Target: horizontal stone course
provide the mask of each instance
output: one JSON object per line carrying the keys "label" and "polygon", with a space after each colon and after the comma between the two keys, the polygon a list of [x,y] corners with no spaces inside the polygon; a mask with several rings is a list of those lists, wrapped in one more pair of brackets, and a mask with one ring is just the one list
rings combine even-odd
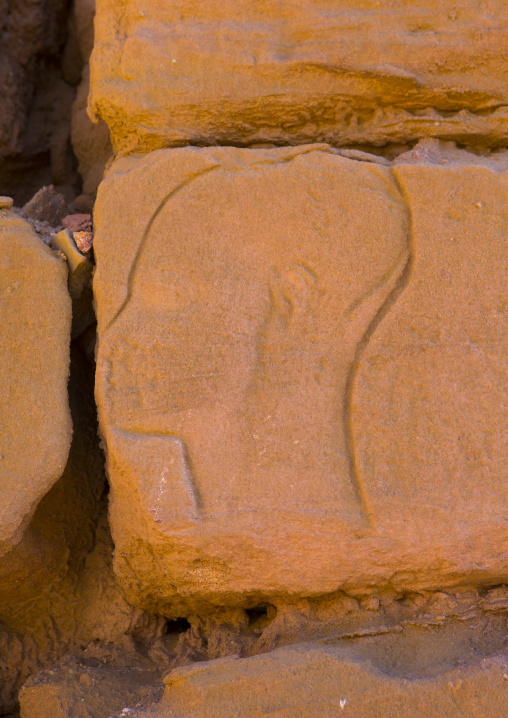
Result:
{"label": "horizontal stone course", "polygon": [[116,153],[144,152],[170,146],[259,143],[296,144],[324,141],[336,146],[403,144],[427,137],[493,147],[506,145],[508,134],[508,79],[504,51],[508,41],[508,15],[505,0],[491,0],[487,3],[429,0],[416,6],[401,0],[389,3],[355,2],[338,3],[327,0],[283,0],[276,3],[246,0],[240,2],[137,0],[125,2],[103,0],[97,3],[96,40],[91,60],[91,88],[89,111],[109,124]]}

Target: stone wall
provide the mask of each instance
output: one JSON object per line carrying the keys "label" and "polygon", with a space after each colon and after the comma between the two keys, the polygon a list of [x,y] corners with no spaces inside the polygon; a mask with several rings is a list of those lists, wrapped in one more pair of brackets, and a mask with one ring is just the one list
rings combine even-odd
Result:
{"label": "stone wall", "polygon": [[424,3],[308,0],[222,2],[115,0],[15,3],[3,0],[1,33],[0,180],[0,203],[0,672],[0,715],[40,718],[235,716],[466,716],[504,718],[508,696],[507,366],[506,295],[508,216],[507,13],[502,0]]}

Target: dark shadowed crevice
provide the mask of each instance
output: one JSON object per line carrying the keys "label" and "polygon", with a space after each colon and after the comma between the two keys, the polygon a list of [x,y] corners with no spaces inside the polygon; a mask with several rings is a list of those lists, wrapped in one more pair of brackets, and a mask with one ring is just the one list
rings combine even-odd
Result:
{"label": "dark shadowed crevice", "polygon": [[190,629],[191,625],[186,618],[179,618],[167,621],[166,626],[166,634],[171,635],[186,633]]}

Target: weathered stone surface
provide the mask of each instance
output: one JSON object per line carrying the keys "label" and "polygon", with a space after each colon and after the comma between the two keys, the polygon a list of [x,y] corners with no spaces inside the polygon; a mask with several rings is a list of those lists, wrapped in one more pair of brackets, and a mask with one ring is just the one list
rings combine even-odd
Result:
{"label": "weathered stone surface", "polygon": [[0,209],[11,209],[13,205],[13,200],[11,197],[5,196],[0,196]]}
{"label": "weathered stone surface", "polygon": [[96,396],[112,488],[110,513],[116,549],[115,568],[132,602],[174,616],[214,604],[244,604],[262,596],[307,595],[387,583],[408,588],[437,587],[460,581],[498,582],[506,578],[506,483],[503,429],[506,425],[503,353],[506,349],[503,290],[506,267],[506,173],[458,164],[418,167],[399,163],[396,168],[345,159],[324,145],[275,150],[201,149],[165,150],[143,158],[119,160],[101,188],[95,217],[97,270],[94,282],[99,325],[99,346]]}
{"label": "weathered stone surface", "polygon": [[83,180],[82,193],[75,201],[76,208],[88,211],[92,208],[98,186],[103,176],[106,163],[112,154],[111,143],[109,137],[109,130],[105,122],[93,123],[87,113],[87,108],[90,79],[89,59],[94,43],[94,32],[95,0],[75,0],[73,5],[72,20],[75,36],[82,62],[82,67],[80,71],[80,82],[72,110],[71,134],[73,150],[78,160],[80,174]]}
{"label": "weathered stone surface", "polygon": [[438,718],[504,718],[508,696],[508,660],[506,656],[484,660],[478,666],[456,669],[431,679],[410,680],[397,678],[397,669],[393,667],[391,675],[383,673],[367,660],[352,660],[348,650],[330,645],[302,644],[277,650],[266,655],[240,659],[234,657],[196,664],[174,670],[165,678],[166,688],[162,701],[150,708],[125,711],[131,718],[182,718],[193,715],[209,718],[244,716],[251,718],[271,714],[288,718],[312,718],[317,715],[329,718],[345,715],[377,718],[381,714],[404,718],[408,716],[422,718],[432,715]]}
{"label": "weathered stone surface", "polygon": [[91,283],[91,279],[93,266],[87,258],[78,248],[72,233],[68,230],[63,230],[53,236],[51,244],[54,248],[62,251],[66,258],[69,270],[69,293],[73,299],[78,299],[82,296],[83,292]]}
{"label": "weathered stone surface", "polygon": [[[285,601],[267,607],[266,616],[259,610],[228,609],[203,616],[189,616],[190,626],[178,634],[171,630],[153,643],[146,657],[141,657],[127,636],[110,646],[91,646],[76,660],[66,659],[26,682],[20,697],[23,718],[32,718],[31,709],[38,718],[79,718],[111,718],[111,704],[125,700],[115,717],[157,715],[208,715],[206,705],[214,715],[243,715],[260,708],[259,686],[264,686],[264,708],[285,707],[292,710],[329,703],[329,710],[336,706],[338,692],[352,683],[344,685],[344,675],[354,676],[369,700],[362,704],[362,694],[348,695],[347,700],[355,699],[348,709],[361,717],[363,704],[369,707],[373,689],[381,707],[393,707],[393,685],[405,708],[431,707],[440,700],[448,707],[446,678],[458,689],[462,683],[479,684],[470,677],[494,666],[494,680],[484,701],[494,710],[503,696],[495,691],[497,667],[502,670],[502,661],[491,661],[506,649],[507,587],[498,587],[489,591],[458,590],[451,592],[408,594],[386,592],[365,596],[360,600],[340,593],[326,597]],[[161,699],[164,689],[161,676],[168,674],[166,697],[147,714],[146,708]],[[303,645],[295,645],[286,653],[274,650],[296,642]],[[330,689],[334,675],[339,678],[336,692]],[[303,678],[302,685],[294,691],[295,667],[297,680]],[[470,707],[464,691],[460,697],[463,706]],[[318,661],[324,669],[322,676],[316,675]],[[222,680],[232,684],[221,692]],[[272,671],[273,682],[263,680]],[[234,661],[251,655],[259,658]],[[374,685],[370,684],[369,673],[374,675]],[[414,715],[410,710],[396,715]],[[252,697],[246,696],[252,685]]]}
{"label": "weathered stone surface", "polygon": [[12,212],[0,211],[0,345],[2,349],[0,356],[0,555],[18,541],[38,502],[63,473],[68,455],[72,430],[67,393],[71,315],[71,302],[67,288],[67,266],[42,241],[27,223]]}
{"label": "weathered stone surface", "polygon": [[170,3],[150,0],[106,1],[97,2],[96,43],[92,56],[91,111],[108,122],[116,152],[144,151],[185,144],[247,144],[257,142],[296,143],[324,141],[339,145],[402,143],[428,136],[495,146],[504,145],[508,136],[508,65],[503,53],[508,39],[508,17],[504,0],[490,0],[486,3],[431,0],[411,6],[404,0],[381,3],[354,0],[338,4],[329,0],[285,0],[275,3],[246,0],[231,2],[177,0]]}
{"label": "weathered stone surface", "polygon": [[105,666],[99,661],[81,661],[71,658],[64,659],[61,664],[31,677],[23,687],[20,693],[21,718],[107,718],[127,704],[134,704],[150,696],[154,701],[157,688],[153,685],[161,681],[152,663],[138,655],[133,657],[123,646],[126,659],[122,668]]}
{"label": "weathered stone surface", "polygon": [[64,228],[68,230],[74,234],[76,232],[92,232],[92,218],[90,214],[72,214],[66,216],[62,221]]}
{"label": "weathered stone surface", "polygon": [[62,225],[63,219],[68,215],[68,208],[63,195],[56,191],[53,185],[49,185],[40,189],[23,208],[21,214],[25,219],[34,220],[38,222],[46,222],[52,226],[57,227]]}
{"label": "weathered stone surface", "polygon": [[76,38],[82,59],[85,65],[87,64],[94,45],[94,29],[95,7],[95,0],[74,0],[72,10],[72,19],[75,25],[76,33]]}

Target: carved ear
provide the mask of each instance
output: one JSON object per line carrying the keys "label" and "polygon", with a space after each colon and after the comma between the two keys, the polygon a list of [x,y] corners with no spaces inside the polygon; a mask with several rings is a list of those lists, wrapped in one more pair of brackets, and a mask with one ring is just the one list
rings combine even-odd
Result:
{"label": "carved ear", "polygon": [[285,267],[277,268],[273,274],[270,285],[274,306],[286,321],[292,321],[314,312],[317,293],[317,278],[311,270],[300,264],[293,264]]}

